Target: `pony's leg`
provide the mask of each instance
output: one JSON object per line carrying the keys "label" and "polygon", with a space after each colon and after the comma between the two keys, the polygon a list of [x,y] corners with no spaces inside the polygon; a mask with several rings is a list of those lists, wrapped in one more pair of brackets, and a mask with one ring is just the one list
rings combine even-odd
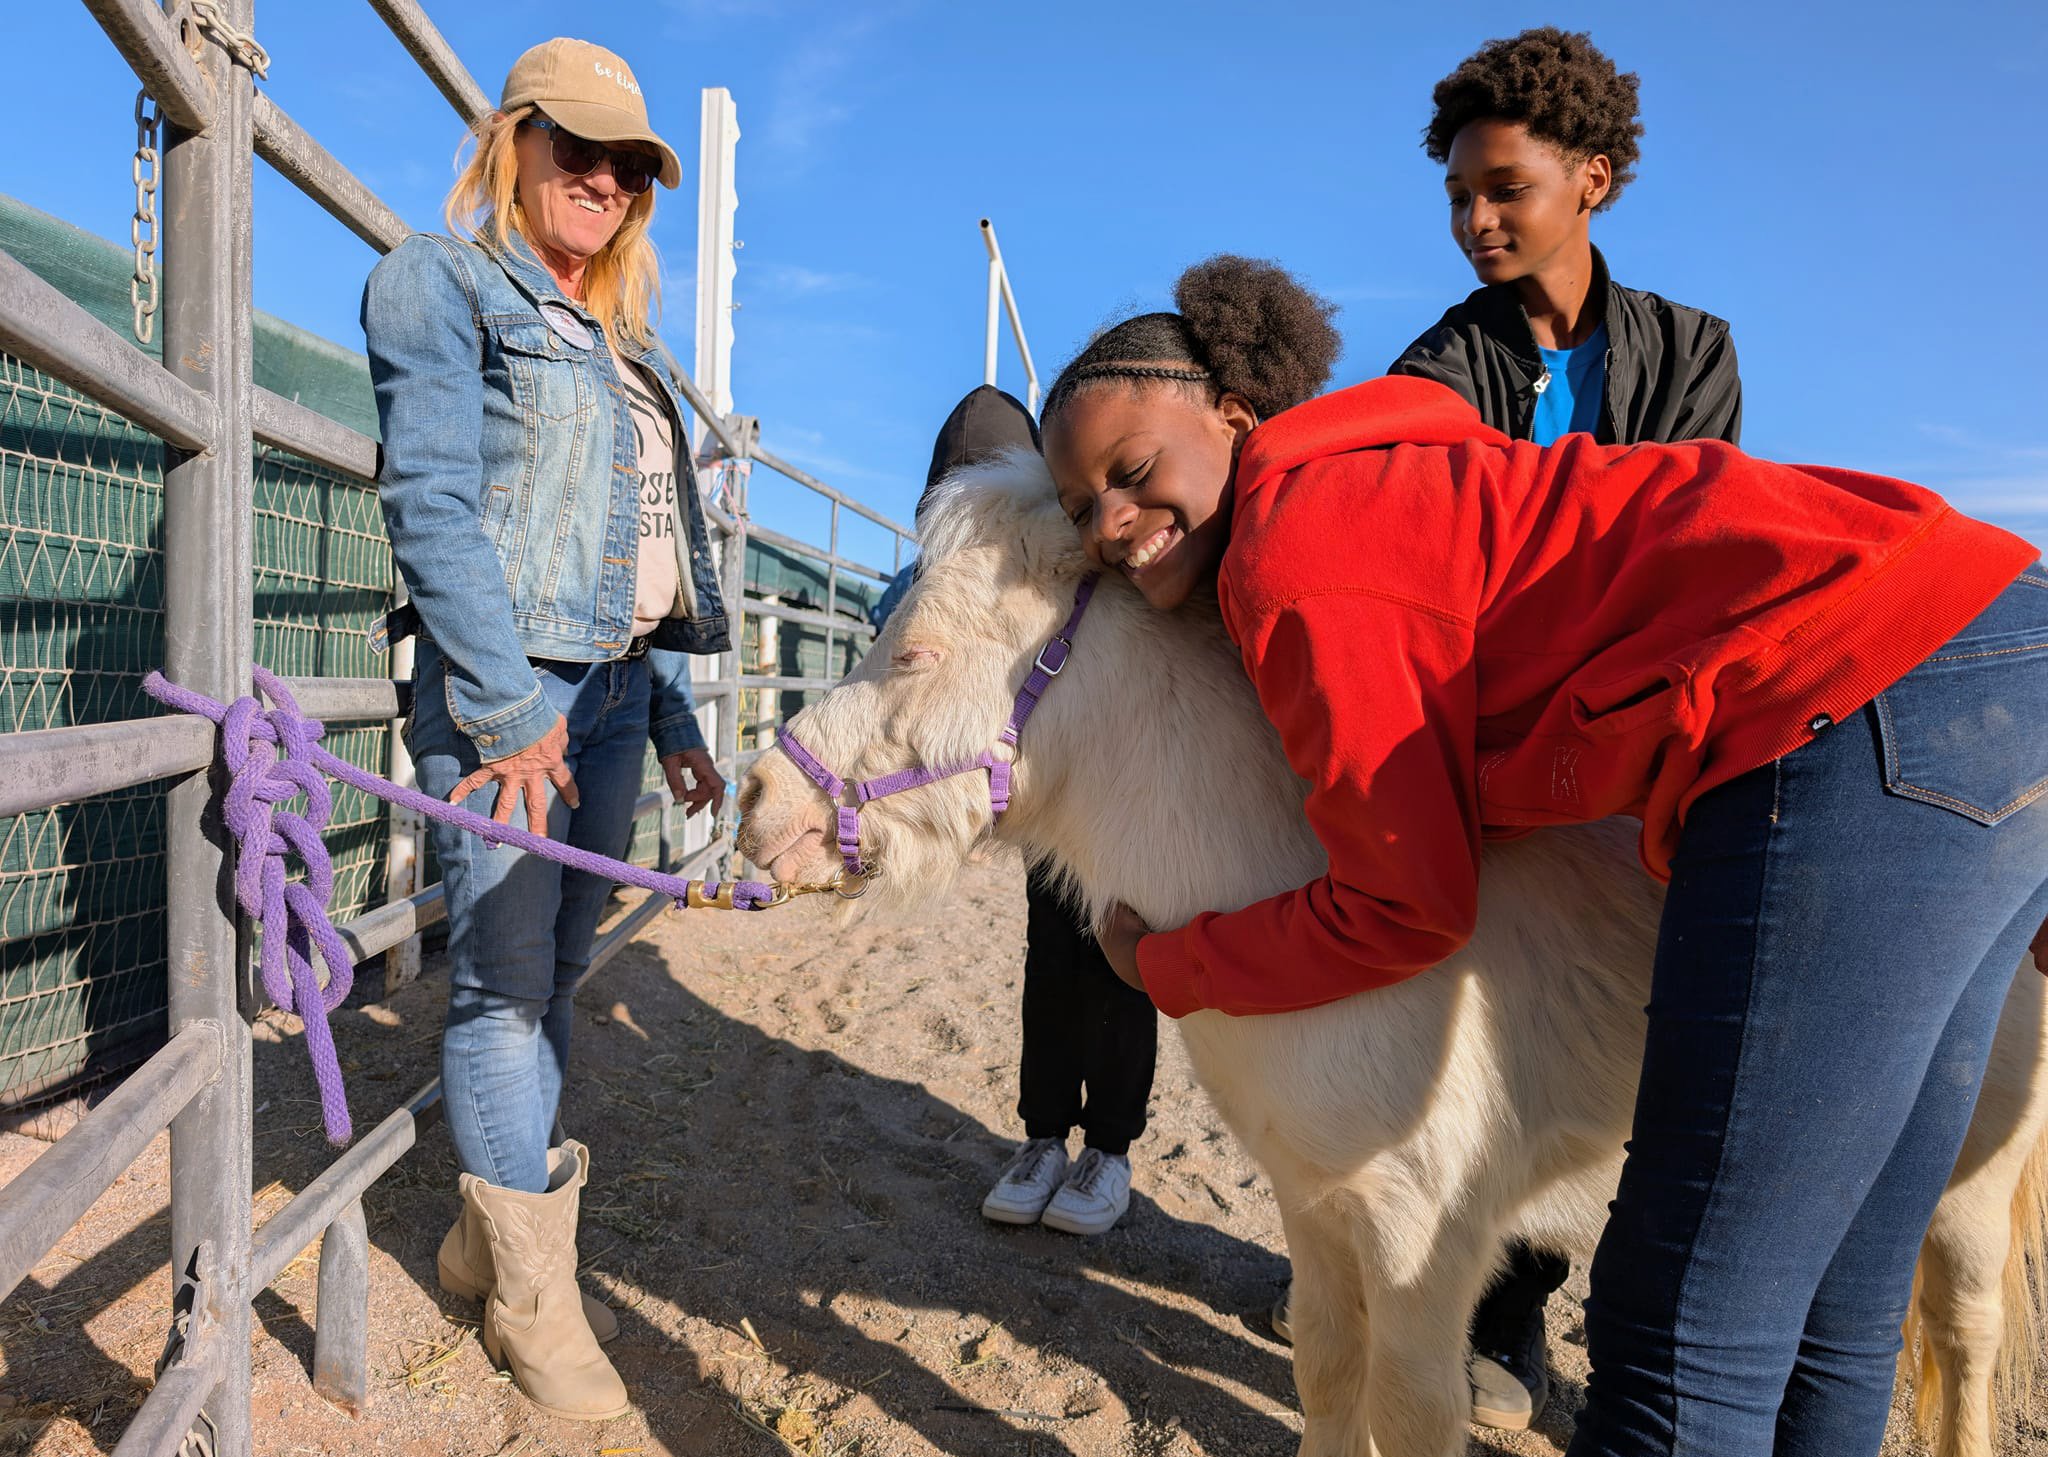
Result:
{"label": "pony's leg", "polygon": [[1938,1375],[1939,1415],[1938,1457],[1992,1457],[1992,1390],[2004,1322],[2002,1283],[2010,1246],[2009,1191],[1986,1188],[1975,1182],[1950,1190],[1940,1205],[1921,1250],[1919,1311],[1923,1337]]}
{"label": "pony's leg", "polygon": [[1370,1457],[1373,1452],[1367,1417],[1368,1316],[1362,1272],[1351,1220],[1326,1199],[1305,1210],[1294,1206],[1277,1183],[1293,1277],[1289,1315],[1292,1328],[1294,1376],[1304,1417],[1301,1457]]}
{"label": "pony's leg", "polygon": [[1471,1400],[1466,1326],[1492,1268],[1493,1240],[1480,1238],[1468,1229],[1452,1227],[1440,1233],[1418,1278],[1397,1284],[1368,1281],[1367,1300],[1373,1312],[1368,1378],[1368,1395],[1376,1457],[1454,1457],[1466,1450]]}
{"label": "pony's leg", "polygon": [[1932,1420],[1939,1430],[1937,1457],[1990,1457],[1995,1442],[1998,1368],[2010,1350],[2023,1362],[2037,1349],[2033,1310],[2019,1252],[2042,1245],[2048,1153],[2041,1142],[2048,1102],[2048,988],[2024,966],[2008,992],[1979,1101],[1951,1182],[1940,1200],[1922,1246],[1916,1307],[1922,1344],[1936,1378],[1915,1395],[1915,1415],[1923,1432]]}

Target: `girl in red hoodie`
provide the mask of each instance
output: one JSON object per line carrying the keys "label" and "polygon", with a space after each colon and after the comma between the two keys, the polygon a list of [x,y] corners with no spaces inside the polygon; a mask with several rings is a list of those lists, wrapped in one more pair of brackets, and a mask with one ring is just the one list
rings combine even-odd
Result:
{"label": "girl in red hoodie", "polygon": [[1641,820],[1644,865],[1668,881],[1633,1138],[1586,1305],[1592,1379],[1571,1454],[1871,1454],[1880,1443],[1917,1248],[1966,1131],[2007,986],[2048,906],[2048,582],[2031,545],[1899,480],[1756,460],[1721,442],[1605,447],[1580,434],[1543,448],[1492,431],[1458,395],[1433,381],[1386,377],[1313,400],[1337,352],[1326,309],[1273,266],[1220,257],[1183,275],[1175,314],[1142,315],[1104,333],[1061,373],[1042,414],[1047,461],[1091,558],[1168,611],[1210,587],[1293,766],[1312,786],[1306,811],[1330,858],[1328,875],[1291,893],[1155,934],[1126,915],[1104,931],[1104,952],[1168,1014],[1277,1012],[1313,1006],[1425,972],[1464,943],[1475,919],[1481,839],[1625,813]]}

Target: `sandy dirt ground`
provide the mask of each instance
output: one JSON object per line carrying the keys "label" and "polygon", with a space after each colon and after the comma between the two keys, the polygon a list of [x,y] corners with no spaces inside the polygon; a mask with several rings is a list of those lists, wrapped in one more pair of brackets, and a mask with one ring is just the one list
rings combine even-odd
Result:
{"label": "sandy dirt ground", "polygon": [[[1014,865],[970,870],[924,924],[878,915],[842,932],[808,908],[759,916],[665,915],[584,991],[564,1126],[593,1149],[581,1244],[585,1285],[617,1308],[624,1332],[611,1351],[637,1402],[632,1415],[593,1427],[540,1416],[493,1370],[476,1337],[477,1305],[440,1294],[433,1253],[455,1210],[453,1154],[439,1125],[366,1198],[372,1249],[370,1400],[361,1419],[349,1419],[311,1391],[316,1252],[310,1249],[256,1300],[254,1420],[263,1457],[352,1452],[508,1457],[737,1454],[1166,1457],[1293,1453],[1300,1428],[1287,1350],[1270,1339],[1265,1315],[1287,1272],[1272,1194],[1195,1086],[1176,1038],[1164,1035],[1150,1131],[1134,1149],[1135,1201],[1125,1223],[1093,1241],[984,1223],[977,1205],[1013,1145],[1023,895]],[[147,1387],[169,1315],[165,1141],[161,1138],[0,1310],[0,1455],[109,1452]],[[292,1020],[273,1012],[258,1027],[255,1156],[259,1222],[309,1180],[327,1158],[312,1083]],[[433,975],[384,1004],[336,1016],[357,1128],[367,1128],[435,1071],[443,981]],[[1555,1457],[1567,1440],[1585,1372],[1579,1275],[1551,1308],[1554,1395],[1533,1433],[1473,1433],[1470,1453]],[[2048,1452],[2048,1421],[2014,1424],[2002,1454]],[[25,1166],[45,1145],[0,1134],[0,1181]],[[1896,1412],[1885,1454],[1916,1452]]]}

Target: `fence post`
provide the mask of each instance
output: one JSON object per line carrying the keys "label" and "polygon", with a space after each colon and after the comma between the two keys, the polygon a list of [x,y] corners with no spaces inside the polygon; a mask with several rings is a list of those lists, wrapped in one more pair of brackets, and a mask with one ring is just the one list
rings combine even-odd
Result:
{"label": "fence post", "polygon": [[[251,256],[252,82],[219,44],[208,41],[198,58],[217,100],[211,129],[201,136],[170,124],[163,164],[165,263],[162,316],[165,366],[213,403],[219,423],[213,451],[195,454],[167,448],[164,489],[165,662],[172,681],[227,702],[248,692],[253,644]],[[204,1405],[216,1428],[216,1457],[247,1457],[251,1450],[251,1043],[244,1012],[248,959],[232,902],[232,861],[211,804],[210,776],[195,773],[170,791],[166,808],[169,1033],[206,1019],[223,1029],[222,1075],[171,1122],[171,1269],[182,1274],[204,1257],[197,1297],[221,1342],[220,1382]],[[252,0],[216,0],[219,17],[246,35],[252,28]]]}
{"label": "fence post", "polygon": [[[727,776],[736,786],[740,780],[739,761],[743,696],[740,685],[744,667],[746,565],[748,516],[747,489],[750,466],[742,461],[729,471],[727,509],[733,526],[724,543],[725,598],[730,618],[730,650],[726,657],[725,678],[732,690],[722,705],[718,723],[718,757],[725,763]],[[730,858],[730,875],[737,877],[744,873],[744,864],[735,847]],[[736,825],[738,812],[736,803],[731,810]]]}
{"label": "fence post", "polygon": [[316,1392],[352,1416],[361,1416],[366,1402],[369,1271],[366,1219],[360,1198],[349,1203],[324,1231],[318,1259],[313,1378]]}

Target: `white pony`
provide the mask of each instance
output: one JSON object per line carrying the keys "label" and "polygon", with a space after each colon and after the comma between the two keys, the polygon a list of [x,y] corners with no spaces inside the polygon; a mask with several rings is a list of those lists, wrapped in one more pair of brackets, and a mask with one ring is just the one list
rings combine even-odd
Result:
{"label": "white pony", "polygon": [[[1423,976],[1308,1011],[1239,1018],[1204,1010],[1178,1022],[1198,1078],[1274,1185],[1294,1266],[1295,1371],[1306,1424],[1301,1452],[1319,1457],[1443,1457],[1464,1450],[1466,1323],[1510,1230],[1541,1246],[1589,1251],[1606,1217],[1631,1119],[1662,889],[1639,869],[1632,822],[1550,830],[1485,848],[1478,925],[1468,947]],[[1052,859],[1092,911],[1123,900],[1153,925],[1178,926],[1202,910],[1234,908],[1311,881],[1327,867],[1302,811],[1305,787],[1290,771],[1211,602],[1163,615],[1108,577],[1081,621],[1071,655],[1023,733],[1007,813],[992,815],[986,772],[967,773],[867,804],[860,813],[860,851],[879,871],[870,899],[926,902],[988,838]],[[922,574],[862,664],[789,726],[819,761],[848,782],[973,759],[994,745],[1038,651],[1066,620],[1087,563],[1033,456],[956,476],[930,508]],[[2048,1115],[2048,998],[2032,970],[2014,979],[1969,1141],[1923,1247],[1917,1313],[1942,1457],[1990,1457],[1998,1352],[2024,1378],[2035,1323],[2023,1263],[2048,1217],[2039,1146]],[[817,878],[838,864],[833,804],[786,755],[772,751],[757,762],[742,788],[742,853],[783,879]]]}

